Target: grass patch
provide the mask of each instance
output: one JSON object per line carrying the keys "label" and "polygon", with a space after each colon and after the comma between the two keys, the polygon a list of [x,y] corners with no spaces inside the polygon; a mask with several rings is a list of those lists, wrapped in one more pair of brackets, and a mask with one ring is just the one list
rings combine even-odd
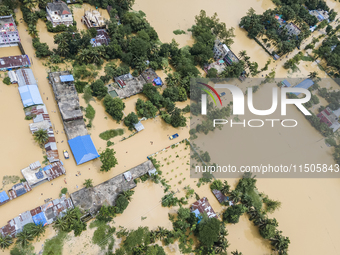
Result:
{"label": "grass patch", "polygon": [[99,134],[99,137],[104,140],[108,140],[117,136],[123,135],[124,133],[124,129],[110,129],[112,130],[108,130],[103,132]]}
{"label": "grass patch", "polygon": [[51,254],[56,255],[62,255],[62,253],[64,241],[67,235],[67,233],[62,231],[59,231],[57,235],[58,236],[53,237],[53,238],[46,241],[44,246],[43,255],[47,255]]}
{"label": "grass patch", "polygon": [[187,33],[183,30],[179,29],[175,30],[172,32],[176,35],[186,34]]}
{"label": "grass patch", "polygon": [[109,243],[109,247],[113,247],[114,243],[114,240],[113,235],[115,231],[115,227],[112,227],[112,228],[104,222],[102,221],[96,220],[92,222],[91,221],[90,228],[94,228],[95,227],[97,228],[94,232],[92,239],[92,241],[93,243],[98,245],[103,251]]}
{"label": "grass patch", "polygon": [[302,55],[301,60],[306,61],[314,61],[314,59],[309,55],[307,56],[303,56]]}

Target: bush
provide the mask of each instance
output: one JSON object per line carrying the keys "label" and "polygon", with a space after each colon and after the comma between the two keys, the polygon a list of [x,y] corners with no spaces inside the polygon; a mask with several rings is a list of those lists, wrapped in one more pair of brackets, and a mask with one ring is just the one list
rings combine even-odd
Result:
{"label": "bush", "polygon": [[81,81],[76,81],[75,83],[75,87],[78,93],[83,93],[84,91],[85,86],[89,83]]}
{"label": "bush", "polygon": [[123,135],[124,133],[124,129],[110,129],[112,130],[108,130],[103,132],[99,134],[99,137],[104,140],[108,140],[115,137],[119,135]]}
{"label": "bush", "polygon": [[3,83],[7,85],[10,85],[11,83],[11,81],[9,77],[5,77],[3,80]]}
{"label": "bush", "polygon": [[241,204],[239,204],[227,208],[227,209],[223,214],[223,221],[229,223],[234,223],[234,224],[239,222],[239,218],[243,213],[247,211],[247,208]]}
{"label": "bush", "polygon": [[128,199],[123,195],[120,195],[116,201],[115,204],[116,209],[116,213],[120,214],[124,212],[124,211],[127,207],[129,203]]}
{"label": "bush", "polygon": [[61,194],[66,194],[68,190],[67,188],[63,188],[61,191]]}

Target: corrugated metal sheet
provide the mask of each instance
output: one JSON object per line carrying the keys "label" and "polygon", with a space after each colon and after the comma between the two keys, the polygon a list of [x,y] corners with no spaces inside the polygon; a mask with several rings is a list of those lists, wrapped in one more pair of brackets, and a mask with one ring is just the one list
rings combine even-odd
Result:
{"label": "corrugated metal sheet", "polygon": [[7,191],[2,191],[0,194],[0,205],[1,205],[9,201],[9,198],[6,192]]}
{"label": "corrugated metal sheet", "polygon": [[28,68],[24,69],[20,69],[16,71],[16,74],[18,78],[18,83],[19,87],[27,85],[37,85],[37,83],[33,74],[32,70]]}
{"label": "corrugated metal sheet", "polygon": [[23,105],[25,106],[23,107],[27,107],[35,105],[43,104],[42,98],[41,98],[39,90],[37,86],[38,85],[25,85],[27,86],[18,87],[19,91]]}

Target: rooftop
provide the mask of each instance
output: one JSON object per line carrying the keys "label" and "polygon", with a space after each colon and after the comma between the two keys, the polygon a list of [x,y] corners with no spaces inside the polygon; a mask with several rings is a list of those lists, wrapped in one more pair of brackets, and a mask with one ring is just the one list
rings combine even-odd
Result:
{"label": "rooftop", "polygon": [[[313,85],[314,85],[314,82],[310,79],[306,79],[300,83],[294,87],[297,88],[302,88],[307,89]],[[298,95],[301,93],[298,92],[296,92],[292,94]]]}
{"label": "rooftop", "polygon": [[154,83],[154,79],[158,78],[159,77],[155,71],[153,69],[149,68],[150,69],[147,69],[141,73],[141,75],[144,79],[146,83]]}
{"label": "rooftop", "polygon": [[12,200],[32,190],[32,189],[27,182],[23,182],[21,183],[15,184],[8,192],[10,199],[11,200]]}
{"label": "rooftop", "polygon": [[16,74],[18,79],[18,85],[19,87],[27,85],[37,85],[37,83],[33,74],[32,70],[28,68],[23,68],[15,71]]}
{"label": "rooftop", "polygon": [[96,10],[91,10],[93,11],[85,11],[84,15],[82,18],[82,20],[88,28],[93,28],[91,27],[100,28],[105,27],[106,25],[105,19],[101,16],[100,12]]}
{"label": "rooftop", "polygon": [[212,191],[218,201],[221,203],[225,202],[227,199],[227,197],[219,190],[214,189],[213,191]]}
{"label": "rooftop", "polygon": [[114,78],[117,83],[117,84],[121,84],[121,86],[115,90],[117,94],[120,98],[126,98],[137,94],[142,92],[143,90],[143,85],[145,84],[145,80],[142,76],[136,77],[136,78],[129,74],[121,76]]}
{"label": "rooftop", "polygon": [[24,67],[28,67],[30,66],[30,62],[28,56],[26,55],[20,55],[16,56],[4,57],[0,58],[0,70],[14,69]]}
{"label": "rooftop", "polygon": [[137,186],[136,185],[133,180],[145,174],[150,170],[154,168],[153,163],[149,160],[129,170],[132,178],[129,182],[124,178],[124,174],[118,175],[90,189],[84,188],[75,192],[71,194],[71,196],[74,206],[78,206],[81,210],[88,210],[92,213],[96,212],[100,209],[102,205],[106,204],[111,206],[115,204],[115,200],[123,191],[127,191]]}
{"label": "rooftop", "polygon": [[216,219],[217,217],[217,216],[213,209],[210,205],[207,198],[205,197],[203,197],[203,198],[199,200],[192,204],[191,209],[192,212],[196,210],[197,210],[202,214],[206,213],[209,218],[215,217]]}
{"label": "rooftop", "polygon": [[94,145],[90,135],[86,135],[84,136],[78,136],[72,139],[68,140],[69,145],[72,151],[74,157],[76,161],[77,165],[82,164],[89,161],[99,157],[99,155]]}
{"label": "rooftop", "polygon": [[11,14],[10,16],[0,16],[0,33],[3,32],[15,32],[17,31],[17,27],[16,27],[14,18],[13,18]]}
{"label": "rooftop", "polygon": [[66,3],[65,2],[56,0],[57,1],[55,1],[51,3],[47,3],[47,8],[53,12],[57,12],[58,15],[62,15],[71,14],[71,12]]}

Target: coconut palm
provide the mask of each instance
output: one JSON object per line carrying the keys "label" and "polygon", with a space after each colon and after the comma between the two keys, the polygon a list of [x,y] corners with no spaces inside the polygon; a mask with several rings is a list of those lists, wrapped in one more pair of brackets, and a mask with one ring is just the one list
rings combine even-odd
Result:
{"label": "coconut palm", "polygon": [[49,138],[47,130],[41,129],[40,129],[35,132],[34,131],[33,137],[34,135],[34,140],[41,146],[42,146],[47,142]]}
{"label": "coconut palm", "polygon": [[234,190],[233,190],[230,195],[231,199],[235,202],[233,203],[238,203],[240,201],[242,194],[240,191]]}
{"label": "coconut palm", "polygon": [[233,252],[230,253],[233,255],[242,255],[242,252],[238,252],[237,250]]}
{"label": "coconut palm", "polygon": [[6,236],[0,235],[0,248],[3,250],[9,247],[13,242],[13,238],[11,236],[7,235]]}
{"label": "coconut palm", "polygon": [[129,201],[131,201],[131,198],[134,193],[134,191],[132,190],[128,190],[123,192],[123,196]]}
{"label": "coconut palm", "polygon": [[23,229],[25,231],[29,234],[30,234],[34,237],[39,237],[45,233],[45,229],[43,225],[41,224],[36,225],[35,223],[29,223],[25,225]]}
{"label": "coconut palm", "polygon": [[30,8],[30,10],[34,8],[36,4],[36,0],[24,0],[23,3],[29,10]]}
{"label": "coconut palm", "polygon": [[53,227],[54,228],[59,230],[66,231],[68,230],[68,226],[67,222],[63,219],[61,218],[57,218],[57,219],[54,224]]}
{"label": "coconut palm", "polygon": [[29,35],[34,36],[32,37],[37,37],[38,33],[38,31],[35,25],[31,24],[29,24],[28,27],[28,31]]}
{"label": "coconut palm", "polygon": [[85,179],[85,182],[82,184],[87,188],[93,187],[93,180],[91,179]]}
{"label": "coconut palm", "polygon": [[34,236],[32,234],[25,230],[21,231],[23,232],[18,233],[16,237],[17,237],[17,239],[16,243],[18,243],[22,245],[24,247],[26,247],[27,246],[29,242],[34,240]]}
{"label": "coconut palm", "polygon": [[315,71],[311,72],[310,72],[308,76],[309,78],[313,80],[318,78],[318,73]]}
{"label": "coconut palm", "polygon": [[229,194],[230,186],[227,181],[224,181],[224,184],[221,190],[221,191],[224,195],[228,195]]}
{"label": "coconut palm", "polygon": [[241,59],[247,55],[246,50],[243,50],[239,52],[239,55],[240,59]]}

